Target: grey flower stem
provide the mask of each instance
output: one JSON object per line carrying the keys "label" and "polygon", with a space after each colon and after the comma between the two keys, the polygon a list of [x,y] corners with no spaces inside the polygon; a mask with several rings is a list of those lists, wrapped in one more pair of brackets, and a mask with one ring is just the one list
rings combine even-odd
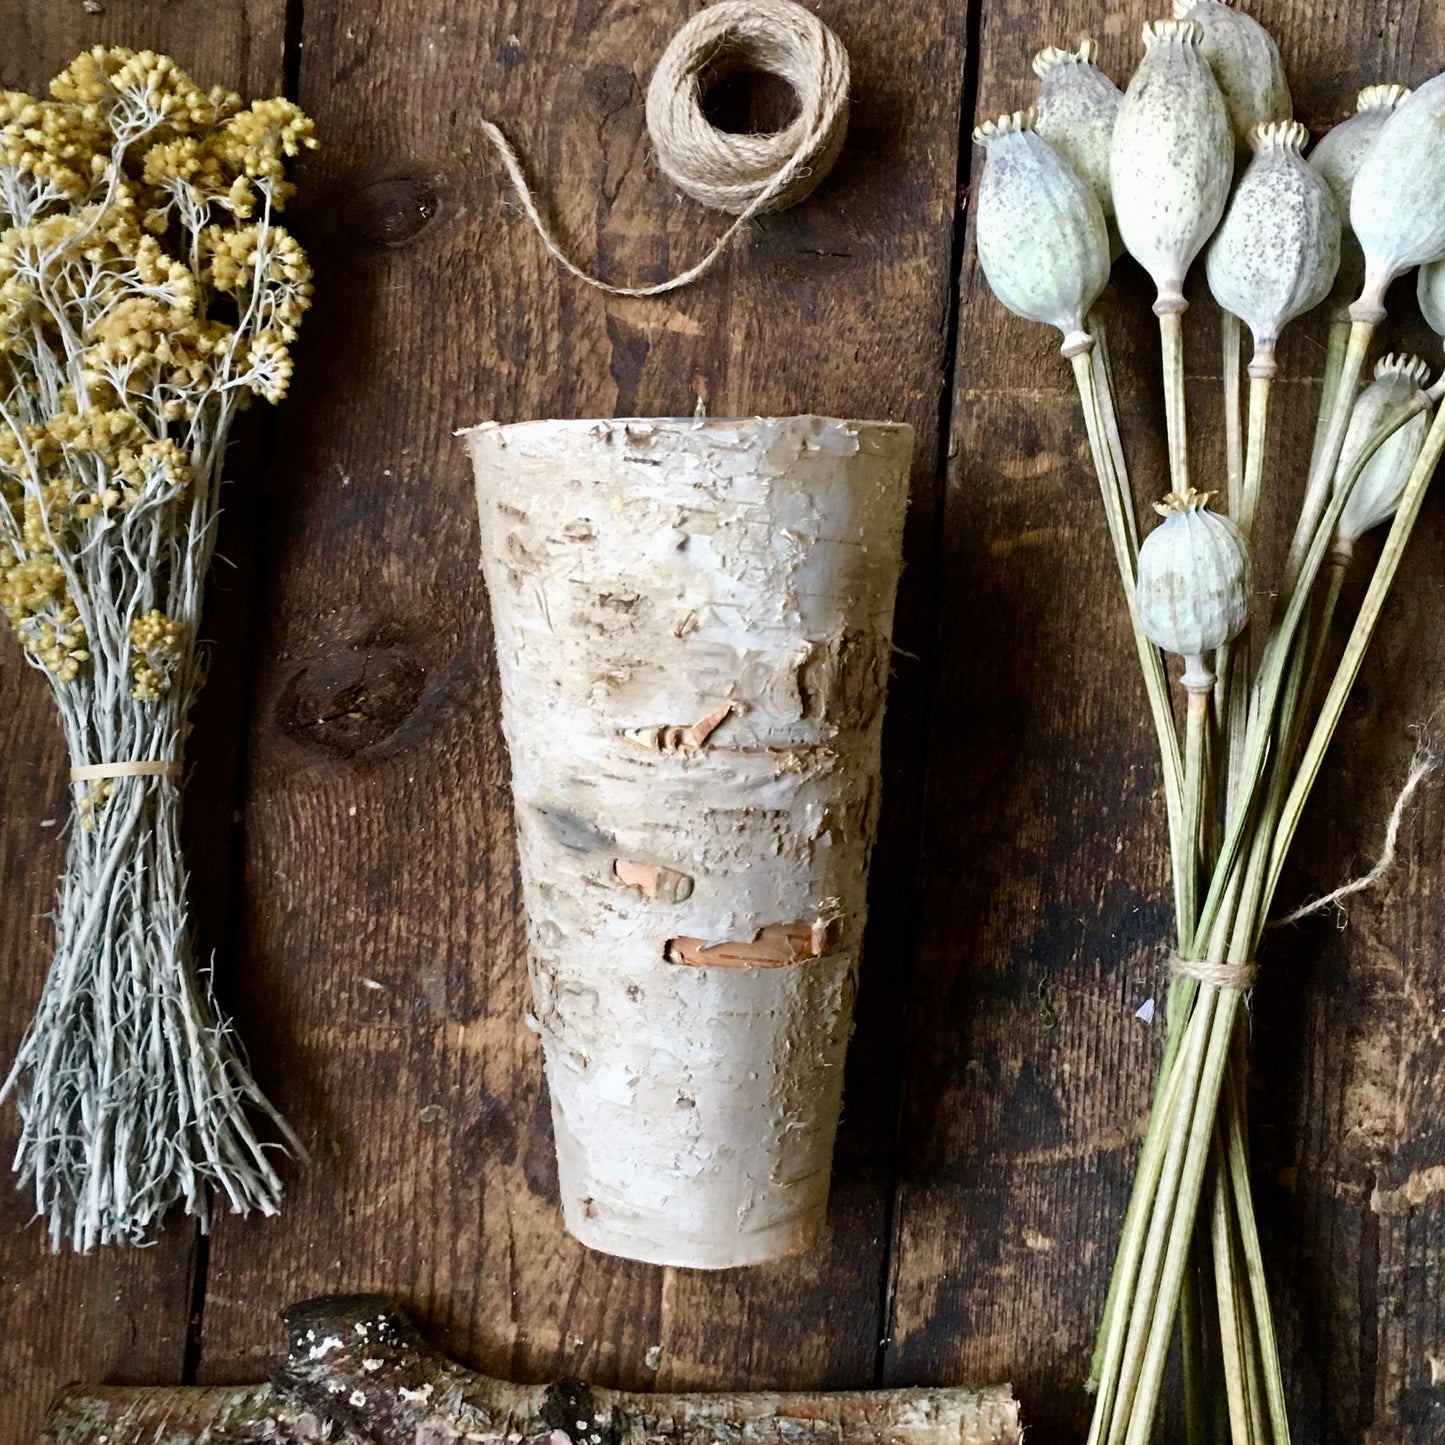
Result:
{"label": "grey flower stem", "polygon": [[1251,1343],[1244,1337],[1247,1326],[1236,1286],[1237,1270],[1234,1232],[1230,1210],[1230,1187],[1223,1150],[1216,1129],[1211,1151],[1208,1222],[1220,1333],[1220,1356],[1232,1440],[1245,1441],[1259,1438],[1252,1429],[1248,1399],[1247,1377]]}
{"label": "grey flower stem", "polygon": [[[1162,658],[1143,633],[1135,599],[1137,550],[1131,545],[1131,530],[1126,516],[1132,512],[1132,498],[1127,503],[1113,458],[1098,374],[1088,351],[1078,350],[1071,358],[1094,464],[1125,597],[1127,609],[1161,757],[1166,804],[1175,869],[1176,912],[1183,894],[1178,861],[1182,857],[1183,799],[1183,767]],[[1112,395],[1107,406],[1113,409]]]}
{"label": "grey flower stem", "polygon": [[[1376,627],[1384,603],[1417,520],[1428,486],[1445,449],[1445,409],[1437,409],[1403,496],[1343,654],[1295,774],[1274,835],[1265,892],[1267,899],[1272,899],[1291,842],[1307,800]],[[1400,418],[1390,433],[1407,420],[1409,415]],[[1363,458],[1352,470],[1362,470]]]}
{"label": "grey flower stem", "polygon": [[1182,302],[1177,309],[1166,309],[1159,316],[1162,366],[1171,490],[1183,497],[1190,487],[1182,325],[1183,317]]}
{"label": "grey flower stem", "polygon": [[1250,375],[1249,402],[1244,471],[1240,510],[1235,518],[1247,542],[1252,540],[1252,531],[1263,489],[1273,377]]}
{"label": "grey flower stem", "polygon": [[1351,330],[1351,323],[1347,320],[1331,320],[1327,336],[1325,364],[1309,470],[1312,475],[1325,440],[1339,387]]}
{"label": "grey flower stem", "polygon": [[1227,1099],[1224,1128],[1226,1133],[1226,1156],[1231,1194],[1236,1210],[1248,1284],[1271,1429],[1276,1440],[1284,1443],[1290,1437],[1282,1373],[1280,1365],[1262,1253],[1253,1206],[1244,1120],[1241,1061],[1237,1058],[1226,1079]]}
{"label": "grey flower stem", "polygon": [[1096,341],[1092,355],[1101,410],[1130,539],[1132,556],[1137,557],[1139,543],[1138,522],[1118,418],[1111,353],[1109,347],[1106,317],[1111,289],[1107,289],[1087,318],[1087,329]]}
{"label": "grey flower stem", "polygon": [[1286,560],[1283,578],[1283,591],[1288,592],[1296,585],[1308,552],[1328,503],[1333,476],[1338,465],[1353,404],[1376,327],[1371,321],[1353,321],[1351,325],[1336,392],[1330,411],[1330,420],[1311,468],[1304,501]]}
{"label": "grey flower stem", "polygon": [[1243,501],[1243,440],[1240,396],[1242,327],[1239,318],[1227,310],[1221,309],[1222,358],[1226,455],[1227,499],[1229,515],[1238,522]]}

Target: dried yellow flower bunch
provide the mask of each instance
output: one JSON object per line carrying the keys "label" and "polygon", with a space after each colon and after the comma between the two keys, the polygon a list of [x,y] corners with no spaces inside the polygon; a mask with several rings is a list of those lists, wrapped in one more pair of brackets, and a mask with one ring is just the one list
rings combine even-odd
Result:
{"label": "dried yellow flower bunch", "polygon": [[0,604],[28,660],[51,679],[75,774],[75,821],[57,915],[57,951],[38,1014],[1,1093],[16,1093],[24,1123],[16,1168],[30,1177],[55,1245],[139,1240],[174,1203],[205,1219],[211,1189],[238,1210],[274,1211],[280,1183],[243,1110],[248,1102],[271,1116],[195,972],[179,843],[180,759],[202,670],[196,651],[204,579],[214,543],[220,466],[233,417],[254,397],[280,401],[292,376],[290,348],[311,298],[311,270],[297,241],[276,222],[292,191],[285,164],[315,144],[311,122],[285,98],[244,103],[225,88],[201,89],[166,55],[98,47],[79,56],[51,83],[49,99],[0,92]]}
{"label": "dried yellow flower bunch", "polygon": [[[193,465],[211,462],[218,433],[247,394],[280,400],[292,375],[289,348],[310,298],[310,270],[299,244],[272,219],[291,194],[283,162],[314,143],[311,122],[289,101],[277,98],[243,107],[239,97],[220,88],[204,92],[166,56],[99,47],[80,56],[52,82],[49,101],[13,92],[0,94],[0,203],[8,227],[0,237],[0,365],[7,394],[0,424],[0,521],[0,602],[25,649],[61,681],[73,681],[89,659],[84,599],[75,596],[57,552],[79,552],[128,511],[162,505],[185,509]],[[134,682],[154,699],[155,679]]]}

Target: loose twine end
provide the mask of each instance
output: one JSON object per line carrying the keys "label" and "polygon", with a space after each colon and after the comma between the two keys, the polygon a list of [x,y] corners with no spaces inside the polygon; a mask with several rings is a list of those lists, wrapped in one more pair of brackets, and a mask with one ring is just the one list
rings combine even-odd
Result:
{"label": "loose twine end", "polygon": [[[661,169],[682,191],[705,206],[737,217],[699,262],[662,282],[645,286],[617,286],[596,277],[572,260],[542,218],[514,148],[497,125],[484,119],[479,126],[500,157],[519,202],[550,255],[574,278],[610,295],[646,298],[681,288],[707,273],[736,234],[759,214],[785,209],[803,200],[828,174],[842,149],[848,118],[849,59],[842,42],[824,23],[793,0],[724,0],[696,14],[672,39],[657,66],[647,91],[647,128]],[[703,81],[723,64],[744,65],[778,76],[795,90],[799,114],[787,127],[770,135],[734,134],[716,129],[702,112]]]}
{"label": "loose twine end", "polygon": [[1333,906],[1338,907],[1345,898],[1372,888],[1388,874],[1395,864],[1399,837],[1405,814],[1417,790],[1427,777],[1439,768],[1440,760],[1422,736],[1413,755],[1409,772],[1389,816],[1379,859],[1367,873],[1267,924],[1267,928],[1276,928],[1299,921]]}

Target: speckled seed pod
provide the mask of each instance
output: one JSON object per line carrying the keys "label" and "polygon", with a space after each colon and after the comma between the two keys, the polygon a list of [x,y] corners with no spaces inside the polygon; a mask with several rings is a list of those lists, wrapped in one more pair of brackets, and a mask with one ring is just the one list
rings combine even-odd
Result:
{"label": "speckled seed pod", "polygon": [[[1338,525],[1338,535],[1347,550],[1363,533],[1393,518],[1429,426],[1428,409],[1421,409],[1380,446],[1365,466],[1343,508]],[[1423,397],[1423,386],[1430,372],[1425,362],[1415,357],[1388,355],[1375,366],[1375,380],[1361,392],[1354,404],[1336,475],[1337,486],[1357,460],[1367,439],[1377,427],[1397,418]]]}
{"label": "speckled seed pod", "polygon": [[1035,55],[1032,66],[1041,83],[1034,105],[1037,132],[1064,157],[1095,192],[1110,228],[1111,256],[1117,256],[1122,249],[1113,225],[1113,203],[1110,182],[1110,148],[1122,92],[1097,65],[1098,46],[1091,38],[1082,39],[1076,52],[1052,46]]}
{"label": "speckled seed pod", "polygon": [[1255,344],[1249,371],[1254,378],[1275,375],[1274,349],[1281,330],[1290,320],[1319,304],[1329,293],[1339,262],[1341,223],[1327,183],[1301,155],[1309,134],[1298,121],[1259,125],[1249,134],[1254,156],[1234,189],[1227,211],[1206,255],[1206,270],[1211,291],[1219,305],[1249,325]]}
{"label": "speckled seed pod", "polygon": [[1393,83],[1369,86],[1358,93],[1355,113],[1328,131],[1316,144],[1307,159],[1328,183],[1342,222],[1340,267],[1330,297],[1332,320],[1348,320],[1348,305],[1358,295],[1364,280],[1364,257],[1349,221],[1351,193],[1363,155],[1392,111],[1411,92],[1407,87]]}
{"label": "speckled seed pod", "polygon": [[1350,222],[1364,252],[1365,276],[1360,298],[1350,310],[1354,320],[1377,323],[1384,318],[1384,294],[1391,281],[1406,269],[1445,257],[1445,77],[1445,73],[1431,79],[1399,103],[1383,122],[1361,160],[1352,191]]}
{"label": "speckled seed pod", "polygon": [[1053,325],[1063,333],[1065,355],[1086,349],[1092,344],[1084,328],[1084,317],[1108,282],[1110,263],[1108,235],[1102,209],[1092,188],[1035,130],[1032,110],[987,123],[974,132],[974,140],[986,148],[987,162],[976,193],[976,242],[980,263],[994,293],[1007,308],[1023,318]]}
{"label": "speckled seed pod", "polygon": [[1126,91],[1119,111],[1111,147],[1111,183],[1119,232],[1128,251],[1147,269],[1158,290],[1155,312],[1184,310],[1183,283],[1188,268],[1210,237],[1223,212],[1233,172],[1233,142],[1223,98],[1200,48],[1203,28],[1192,20],[1158,22],[1144,27],[1145,54]]}
{"label": "speckled seed pod", "polygon": [[1258,21],[1221,0],[1175,0],[1175,17],[1194,20],[1203,27],[1202,49],[1222,93],[1235,138],[1243,144],[1256,124],[1292,119],[1292,102],[1280,55],[1274,40]]}
{"label": "speckled seed pod", "polygon": [[1445,337],[1445,259],[1420,266],[1417,282],[1417,296],[1421,312],[1426,322],[1438,336]]}
{"label": "speckled seed pod", "polygon": [[1248,547],[1235,522],[1208,509],[1209,494],[1191,490],[1182,496],[1172,493],[1155,506],[1164,519],[1142,542],[1138,559],[1137,605],[1143,632],[1153,644],[1167,652],[1189,658],[1201,658],[1239,634],[1247,621],[1253,576]]}

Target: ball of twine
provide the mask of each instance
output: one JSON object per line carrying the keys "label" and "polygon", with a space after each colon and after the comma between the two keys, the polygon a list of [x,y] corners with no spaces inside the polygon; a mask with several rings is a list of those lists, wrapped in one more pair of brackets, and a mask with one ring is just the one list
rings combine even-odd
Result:
{"label": "ball of twine", "polygon": [[[661,169],[682,191],[705,206],[734,214],[757,214],[785,209],[803,200],[823,180],[839,156],[846,135],[849,60],[840,39],[814,15],[792,0],[723,0],[695,15],[674,37],[659,62],[647,91],[646,121]],[[731,71],[755,69],[778,77],[794,91],[799,113],[786,128],[770,134],[735,134],[718,129],[703,115],[702,102],[707,86]]]}
{"label": "ball of twine", "polygon": [[[757,215],[786,209],[810,195],[836,162],[846,136],[849,62],[843,43],[824,23],[793,0],[723,0],[692,17],[675,35],[660,60],[646,93],[646,122],[661,169],[678,188],[701,204],[737,217],[701,261],[665,281],[644,287],[615,286],[589,274],[569,257],[541,217],[514,150],[497,125],[483,119],[481,130],[497,149],[522,206],[549,252],[572,276],[611,295],[650,297],[684,286],[707,272],[742,226]],[[779,77],[795,92],[799,113],[788,126],[773,134],[736,134],[713,127],[701,110],[706,87],[736,69],[756,69]]]}

